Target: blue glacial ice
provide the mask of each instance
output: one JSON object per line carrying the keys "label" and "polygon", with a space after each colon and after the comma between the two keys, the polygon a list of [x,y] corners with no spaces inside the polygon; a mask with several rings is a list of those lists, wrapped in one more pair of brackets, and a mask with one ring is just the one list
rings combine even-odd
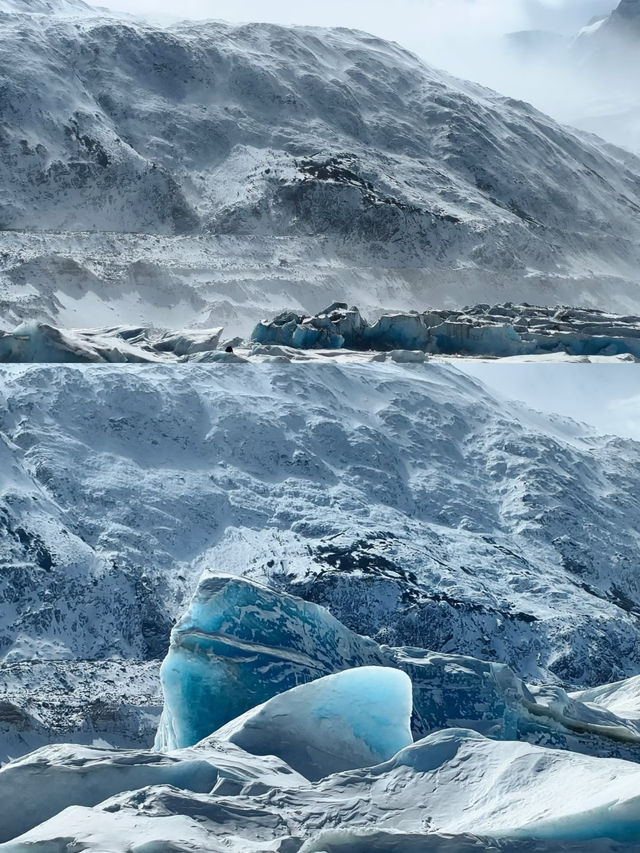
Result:
{"label": "blue glacial ice", "polygon": [[[172,752],[138,753],[52,746],[0,769],[0,824],[10,827],[4,837],[26,833],[0,847],[2,853],[94,851],[176,851],[248,853],[261,851],[389,853],[393,850],[496,850],[544,853],[636,853],[640,844],[640,767],[638,760],[637,678],[572,697],[556,686],[528,687],[505,666],[418,649],[382,647],[349,631],[320,607],[238,577],[205,575],[187,614],[176,627],[163,671],[165,710],[157,741]],[[27,790],[35,811],[20,810],[20,792]],[[191,748],[175,749],[175,742],[193,742]]]}
{"label": "blue glacial ice", "polygon": [[332,773],[383,763],[414,741],[411,732],[412,687],[410,678],[398,669],[379,667],[360,667],[324,677],[278,695],[223,727],[212,735],[212,741],[228,741],[250,753],[258,755],[273,754],[313,782]]}
{"label": "blue glacial ice", "polygon": [[389,659],[375,643],[348,630],[322,607],[236,577],[211,575],[202,580],[188,610],[172,631],[170,649],[160,671],[165,701],[156,741],[156,749],[167,750],[193,745],[248,710],[289,689],[343,669],[367,665],[385,665]]}
{"label": "blue glacial ice", "polygon": [[496,357],[507,357],[563,353],[574,356],[631,354],[640,357],[640,317],[612,315],[597,310],[506,304],[498,305],[479,304],[460,310],[440,309],[383,314],[370,325],[355,307],[349,307],[344,303],[334,303],[314,316],[285,312],[270,321],[264,320],[255,327],[251,338],[256,343],[283,345],[302,349],[343,347],[354,350],[421,350],[428,353]]}
{"label": "blue glacial ice", "polygon": [[405,671],[413,684],[413,734],[417,739],[441,728],[464,727],[498,740],[522,740],[541,745],[595,755],[637,760],[640,735],[638,720],[594,702],[585,702],[555,686],[529,687],[505,665],[420,649],[383,647],[352,632],[335,619],[325,608],[240,577],[206,574],[201,582],[189,609],[172,632],[171,647],[160,672],[166,701],[156,740],[156,748],[162,751],[192,746],[236,718],[284,691],[336,672],[365,666],[390,667]]}

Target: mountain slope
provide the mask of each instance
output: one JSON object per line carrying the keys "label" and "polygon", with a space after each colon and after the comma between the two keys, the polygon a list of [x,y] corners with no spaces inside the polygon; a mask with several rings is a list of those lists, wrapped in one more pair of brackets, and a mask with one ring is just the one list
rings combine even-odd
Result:
{"label": "mountain slope", "polygon": [[[158,702],[145,667],[164,656],[173,622],[182,613],[204,569],[242,574],[325,605],[348,627],[390,645],[410,645],[506,663],[524,678],[588,688],[638,673],[640,591],[637,576],[639,444],[598,436],[571,422],[536,414],[493,397],[484,387],[447,366],[269,364],[172,367],[11,367],[0,374],[1,430],[0,558],[2,566],[0,641],[2,695],[14,708],[26,707],[49,726],[65,725],[43,698],[43,683],[74,708],[74,720],[86,706],[84,732],[99,730],[120,689],[111,660],[125,660],[130,674],[140,667],[140,696],[131,682],[122,708],[131,742],[139,743],[149,728],[136,710]],[[88,697],[103,699],[92,711]]]}
{"label": "mountain slope", "polygon": [[[229,301],[255,320],[274,289],[276,300],[292,289],[287,268],[293,255],[302,253],[310,286],[317,277],[315,254],[329,260],[329,286],[352,290],[357,280],[394,276],[390,294],[370,293],[368,307],[417,307],[429,299],[432,281],[452,288],[448,300],[467,302],[469,287],[479,300],[509,281],[514,299],[567,290],[606,307],[636,304],[640,237],[640,163],[561,127],[532,108],[429,68],[406,50],[359,32],[204,22],[179,24],[166,29],[107,17],[16,14],[4,15],[0,72],[4,121],[0,127],[0,226],[15,231],[113,232],[152,235],[229,235],[241,240],[240,260],[228,261],[225,283],[207,267],[184,272],[185,258],[177,261],[179,284],[210,308]],[[129,237],[108,255],[111,266],[93,256],[90,237],[79,235],[70,251],[67,239],[49,235],[33,261],[7,236],[2,298],[13,317],[35,308],[34,290],[44,291],[43,314],[56,315],[74,300],[125,278],[135,288],[134,260],[143,279],[161,278],[148,253],[157,253],[157,242]],[[254,237],[287,239],[266,295],[253,291]],[[142,301],[154,302],[151,286]],[[304,244],[313,237],[313,255]],[[146,310],[133,305],[129,315]]]}

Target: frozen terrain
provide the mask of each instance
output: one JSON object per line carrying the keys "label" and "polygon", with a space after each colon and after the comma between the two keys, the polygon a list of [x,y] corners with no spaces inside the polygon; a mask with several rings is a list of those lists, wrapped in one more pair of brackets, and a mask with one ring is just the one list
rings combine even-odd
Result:
{"label": "frozen terrain", "polygon": [[[561,751],[530,744],[515,732],[486,728],[491,738],[451,720],[461,699],[473,716],[488,711],[492,679],[472,677],[473,661],[451,656],[437,677],[437,656],[414,649],[410,675],[382,665],[348,668],[358,643],[373,656],[374,643],[351,634],[324,609],[230,576],[205,576],[185,619],[176,628],[164,675],[164,724],[182,732],[190,720],[192,745],[166,752],[166,733],[155,753],[68,746],[44,748],[0,768],[0,846],[5,852],[90,850],[257,851],[404,850],[550,850],[633,851],[640,840],[639,755],[640,730],[596,702],[617,695],[625,707],[638,692],[632,681],[597,690],[588,703],[565,696],[563,709],[556,690],[555,723],[551,702],[538,705],[526,688],[507,676],[506,668],[493,667],[493,689],[503,690],[503,722],[524,725],[529,702],[530,729],[566,731],[572,725],[606,751],[625,739],[636,750],[627,761],[582,754],[566,744]],[[200,684],[209,679],[211,705],[227,706],[230,694],[251,703],[257,681],[276,692],[272,697],[199,740],[193,721],[208,713]],[[343,655],[342,671],[285,689],[281,679],[272,679],[273,669],[308,669],[311,656],[323,659],[322,630],[341,639],[331,653]],[[414,741],[409,726],[412,713],[415,718],[425,704],[444,719],[429,736]],[[225,667],[237,669],[231,683],[221,674]],[[392,649],[378,648],[377,654],[392,661]]]}
{"label": "frozen terrain", "polygon": [[13,365],[0,368],[0,848],[3,853],[216,853],[429,853],[635,853],[640,842],[640,695],[638,554],[640,445],[497,396],[462,371],[446,364],[195,364],[183,365]]}
{"label": "frozen terrain", "polygon": [[[527,682],[584,690],[637,675],[640,599],[637,575],[640,445],[504,400],[451,366],[437,365],[271,364],[267,365],[89,366],[4,366],[0,372],[0,561],[2,565],[0,641],[0,738],[2,756],[17,756],[48,742],[74,741],[140,747],[152,744],[161,707],[158,668],[167,651],[171,627],[182,616],[204,570],[248,577],[325,606],[349,629],[395,647],[408,646],[505,665]],[[312,677],[343,668],[338,659]],[[213,728],[249,709],[244,705]],[[381,662],[363,657],[358,666]]]}
{"label": "frozen terrain", "polygon": [[[0,776],[21,775],[36,803],[42,794],[45,809],[52,778],[82,774],[95,792],[122,789],[95,805],[72,805],[0,847],[3,853],[56,850],[67,853],[77,849],[115,853],[136,850],[207,851],[306,853],[416,851],[492,851],[542,853],[634,851],[638,847],[640,813],[637,793],[640,774],[638,764],[610,759],[598,759],[521,744],[494,741],[465,729],[448,729],[405,747],[386,763],[331,775],[312,784],[273,758],[260,758],[209,740],[190,750],[163,756],[81,750],[75,763],[65,756],[50,750],[6,768]],[[28,776],[28,762],[38,759],[41,770]],[[134,790],[146,776],[147,785]]]}
{"label": "frozen terrain", "polygon": [[0,328],[34,320],[65,327],[136,325],[219,327],[246,335],[257,321],[285,309],[316,312],[337,298],[359,306],[366,313],[511,300],[543,304],[579,304],[626,313],[640,306],[640,160],[591,137],[561,126],[529,106],[437,71],[396,45],[353,31],[191,21],[165,28],[97,11],[68,0],[46,15],[49,3],[3,0],[0,6],[0,186]]}
{"label": "frozen terrain", "polygon": [[481,304],[458,310],[435,309],[425,312],[382,313],[374,323],[367,320],[355,306],[335,302],[314,316],[288,311],[257,324],[249,340],[238,337],[229,339],[222,328],[163,331],[153,328],[122,326],[99,329],[63,329],[42,323],[24,323],[9,332],[0,332],[0,363],[96,363],[225,362],[230,363],[314,360],[423,362],[427,356],[563,360],[640,360],[640,315],[623,316],[563,306],[551,308],[512,304],[496,305]]}

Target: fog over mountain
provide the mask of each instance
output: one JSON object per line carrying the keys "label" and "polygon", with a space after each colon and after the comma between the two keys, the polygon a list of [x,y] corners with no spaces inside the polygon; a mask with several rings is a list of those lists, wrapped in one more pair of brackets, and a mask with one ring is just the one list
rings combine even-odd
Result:
{"label": "fog over mountain", "polygon": [[[627,38],[629,57],[622,56],[618,47],[596,61],[576,62],[571,46],[595,23],[608,17],[616,9],[616,0],[426,0],[420,3],[402,0],[398,4],[351,2],[301,6],[282,0],[266,5],[250,0],[216,4],[216,17],[232,21],[265,20],[281,24],[305,24],[355,27],[401,43],[429,63],[464,78],[480,82],[506,94],[529,101],[558,120],[589,129],[620,145],[637,149],[639,144],[634,75],[625,74],[625,67],[639,55]],[[177,11],[171,3],[152,3],[147,0],[135,0],[126,10],[169,20],[175,17],[204,18],[211,16],[211,7],[203,0],[189,0]],[[622,4],[614,29],[626,29],[633,13],[633,2]],[[125,8],[115,0],[108,3],[113,9]]]}

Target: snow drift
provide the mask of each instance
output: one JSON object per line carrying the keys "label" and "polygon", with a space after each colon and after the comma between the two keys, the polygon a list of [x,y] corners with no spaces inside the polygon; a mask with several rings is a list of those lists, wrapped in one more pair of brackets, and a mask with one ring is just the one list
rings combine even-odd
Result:
{"label": "snow drift", "polygon": [[[74,806],[2,846],[3,853],[52,850],[70,853],[80,843],[86,851],[127,851],[133,849],[169,849],[177,851],[290,851],[361,850],[369,834],[375,843],[366,850],[454,850],[555,851],[633,851],[640,839],[639,765],[627,762],[586,757],[513,742],[497,742],[460,728],[435,733],[401,751],[389,761],[378,766],[332,775],[312,785],[282,771],[276,780],[217,787],[209,794],[197,794],[187,789],[158,784],[135,791],[124,791],[93,808]],[[407,845],[386,847],[379,843],[384,839],[399,842],[406,837]],[[209,747],[199,747],[204,758]],[[248,755],[248,761],[264,761]]]}

